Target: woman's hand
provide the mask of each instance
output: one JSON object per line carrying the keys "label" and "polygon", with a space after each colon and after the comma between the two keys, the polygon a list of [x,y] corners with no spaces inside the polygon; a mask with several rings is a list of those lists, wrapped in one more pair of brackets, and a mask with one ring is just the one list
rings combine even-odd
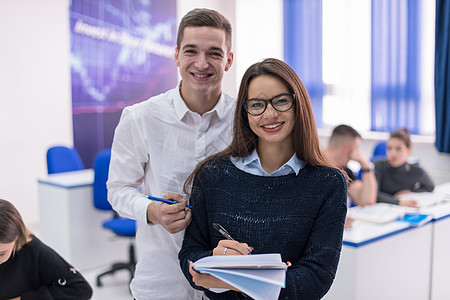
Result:
{"label": "woman's hand", "polygon": [[199,286],[203,287],[207,289],[214,288],[222,288],[237,291],[241,291],[234,287],[215,277],[209,274],[202,274],[195,271],[192,267],[192,262],[190,262],[189,269],[189,271],[192,277],[193,282],[198,286]]}
{"label": "woman's hand", "polygon": [[406,190],[401,190],[397,192],[393,195],[395,199],[398,199],[405,195],[412,193],[410,192],[412,191],[408,190],[404,189]]}
{"label": "woman's hand", "polygon": [[417,201],[413,199],[408,199],[408,197],[404,195],[407,195],[411,193],[411,191],[409,190],[401,190],[399,191],[393,195],[395,199],[399,199],[399,205],[402,206],[417,208],[421,208],[420,207]]}
{"label": "woman's hand", "polygon": [[421,208],[420,207],[417,201],[413,199],[405,199],[403,200],[399,200],[399,205],[402,206],[417,208]]}
{"label": "woman's hand", "polygon": [[220,240],[218,244],[213,250],[213,256],[218,255],[246,255],[250,253],[250,252],[254,249],[250,247],[245,243],[240,243],[236,241],[230,240]]}

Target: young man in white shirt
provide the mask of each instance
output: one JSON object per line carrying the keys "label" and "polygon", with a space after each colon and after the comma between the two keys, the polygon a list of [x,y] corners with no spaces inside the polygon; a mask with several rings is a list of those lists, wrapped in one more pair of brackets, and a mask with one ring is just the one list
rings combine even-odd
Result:
{"label": "young man in white shirt", "polygon": [[[201,299],[202,292],[194,290],[189,284],[181,272],[177,256],[182,244],[184,230],[191,220],[191,211],[186,208],[187,202],[180,194],[183,189],[183,184],[196,165],[205,158],[226,148],[231,140],[232,128],[232,117],[234,112],[235,100],[222,92],[222,81],[224,73],[229,70],[233,62],[233,54],[231,50],[231,26],[227,19],[216,11],[205,9],[195,9],[184,16],[178,30],[177,45],[174,57],[176,64],[179,68],[182,80],[177,87],[165,93],[124,109],[114,137],[108,185],[108,197],[114,209],[122,216],[137,220],[138,226],[136,238],[138,261],[134,278],[131,284],[133,296],[137,299]],[[148,200],[144,195],[151,195],[180,202],[174,205]]]}

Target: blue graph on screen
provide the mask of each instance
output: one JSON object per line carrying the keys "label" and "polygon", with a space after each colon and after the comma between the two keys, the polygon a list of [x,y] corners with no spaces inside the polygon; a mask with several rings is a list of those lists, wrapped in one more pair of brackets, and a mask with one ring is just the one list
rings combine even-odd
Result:
{"label": "blue graph on screen", "polygon": [[173,58],[176,42],[176,0],[101,0],[97,1],[83,0],[72,0],[70,6],[71,56],[72,104],[74,128],[74,142],[87,166],[89,166],[95,152],[111,145],[114,130],[124,107],[147,99],[175,87],[177,82],[177,69]]}

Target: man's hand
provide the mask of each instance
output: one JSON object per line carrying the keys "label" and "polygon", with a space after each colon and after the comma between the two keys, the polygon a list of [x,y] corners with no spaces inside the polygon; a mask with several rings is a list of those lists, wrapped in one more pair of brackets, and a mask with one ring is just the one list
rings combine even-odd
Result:
{"label": "man's hand", "polygon": [[366,169],[370,167],[370,160],[365,156],[363,152],[362,153],[359,149],[355,149],[357,150],[352,151],[350,155],[350,159],[355,161],[359,163],[360,164],[362,169]]}
{"label": "man's hand", "polygon": [[150,203],[147,207],[147,221],[155,224],[159,224],[163,226],[169,233],[176,233],[185,229],[189,224],[191,220],[191,210],[186,208],[187,204],[187,200],[183,198],[180,194],[172,193],[165,193],[162,198],[175,201],[180,203],[176,204],[171,204],[156,202],[157,201]]}

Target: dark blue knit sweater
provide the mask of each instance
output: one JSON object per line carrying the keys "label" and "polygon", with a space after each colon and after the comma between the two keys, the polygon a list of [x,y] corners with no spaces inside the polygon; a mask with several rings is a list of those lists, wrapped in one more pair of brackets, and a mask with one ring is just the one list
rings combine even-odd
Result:
{"label": "dark blue knit sweater", "polygon": [[[220,158],[207,163],[194,180],[194,185],[190,201],[193,206],[191,223],[186,230],[182,248],[179,257],[182,270],[193,287],[201,289],[194,284],[188,270],[189,265],[188,261],[195,261],[203,257],[212,255],[212,251],[223,238],[213,227],[212,223],[217,222],[226,228],[233,238],[241,242],[245,242],[254,248],[253,253],[281,253],[283,262],[290,261],[293,265],[287,270],[286,287],[281,290],[279,299],[321,299],[329,289],[334,279],[340,255],[346,211],[347,184],[341,172],[332,168],[306,166],[300,170],[298,175],[292,174],[276,177],[265,177],[253,175],[240,170],[227,158]],[[205,292],[210,299],[241,299],[243,294],[232,291],[221,293]]]}

